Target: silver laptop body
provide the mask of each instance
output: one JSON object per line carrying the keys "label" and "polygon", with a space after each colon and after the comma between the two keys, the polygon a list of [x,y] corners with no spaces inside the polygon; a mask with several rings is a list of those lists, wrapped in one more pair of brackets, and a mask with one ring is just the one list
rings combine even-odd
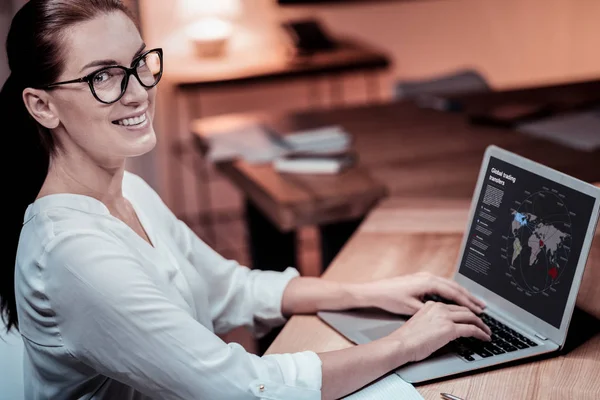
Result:
{"label": "silver laptop body", "polygon": [[[426,359],[400,367],[395,372],[407,382],[417,383],[556,351],[563,347],[590,248],[598,220],[600,201],[600,189],[594,186],[494,146],[489,146],[486,150],[471,204],[467,225],[453,279],[487,304],[485,312],[509,330],[494,329],[498,342],[490,349],[497,353],[490,356],[482,351],[464,357],[473,350],[462,351],[460,345],[447,346]],[[318,317],[355,344],[363,344],[383,337],[397,329],[405,322],[406,318],[375,310],[355,310],[343,312],[318,312]],[[512,330],[520,337],[513,341],[498,336]],[[511,350],[510,343],[520,347]],[[495,347],[507,349],[503,353]]]}

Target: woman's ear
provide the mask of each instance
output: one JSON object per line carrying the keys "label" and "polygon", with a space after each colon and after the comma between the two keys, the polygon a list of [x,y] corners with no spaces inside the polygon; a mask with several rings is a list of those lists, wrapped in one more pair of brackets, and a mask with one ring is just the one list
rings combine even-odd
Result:
{"label": "woman's ear", "polygon": [[23,92],[23,100],[28,111],[33,118],[44,127],[50,129],[54,129],[59,125],[60,121],[53,104],[51,96],[46,91],[38,89],[26,88]]}

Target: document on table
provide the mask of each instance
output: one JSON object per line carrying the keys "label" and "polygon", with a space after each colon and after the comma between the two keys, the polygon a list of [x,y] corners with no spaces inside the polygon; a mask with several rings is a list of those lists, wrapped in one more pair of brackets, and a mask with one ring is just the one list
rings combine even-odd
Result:
{"label": "document on table", "polygon": [[208,159],[213,162],[228,161],[238,158],[242,158],[251,163],[262,163],[269,162],[289,152],[285,147],[278,143],[274,142],[264,129],[257,124],[237,130],[223,133],[214,136],[209,139],[209,146]]}
{"label": "document on table", "polygon": [[423,400],[423,398],[413,385],[405,381],[396,374],[393,373],[371,384],[366,386],[362,389],[342,399],[347,400],[394,400],[398,399],[407,400]]}
{"label": "document on table", "polygon": [[209,149],[207,157],[212,162],[228,161],[240,158],[250,163],[258,164],[271,162],[288,154],[301,153],[313,153],[342,152],[348,149],[351,143],[351,136],[339,126],[326,126],[310,130],[280,134],[260,125],[252,125],[235,130],[214,135],[209,138]]}

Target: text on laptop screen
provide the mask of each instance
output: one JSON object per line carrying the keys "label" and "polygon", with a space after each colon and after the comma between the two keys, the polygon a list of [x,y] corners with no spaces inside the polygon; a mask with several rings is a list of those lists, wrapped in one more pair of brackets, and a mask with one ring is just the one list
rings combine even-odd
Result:
{"label": "text on laptop screen", "polygon": [[594,204],[592,197],[493,157],[490,157],[462,260],[459,270],[460,273],[557,328],[561,322]]}

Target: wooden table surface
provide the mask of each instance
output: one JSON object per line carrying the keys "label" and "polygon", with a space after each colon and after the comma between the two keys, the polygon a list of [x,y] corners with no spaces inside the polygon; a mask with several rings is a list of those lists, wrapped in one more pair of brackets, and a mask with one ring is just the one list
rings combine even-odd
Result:
{"label": "wooden table surface", "polygon": [[464,112],[471,114],[478,114],[486,111],[494,107],[508,104],[520,106],[533,105],[543,105],[549,107],[556,112],[582,106],[593,104],[597,105],[600,99],[600,80],[585,80],[587,81],[571,82],[553,85],[546,85],[505,90],[495,92],[491,97],[489,93],[482,92],[480,93],[473,93],[445,96],[450,100],[459,103]]}
{"label": "wooden table surface", "polygon": [[329,125],[340,125],[352,135],[361,167],[333,177],[279,174],[269,164],[257,166],[241,161],[219,165],[220,170],[277,225],[284,230],[334,217],[339,219],[367,210],[385,193],[389,197],[413,198],[417,197],[470,199],[473,191],[485,148],[493,144],[529,158],[586,181],[600,181],[600,152],[581,152],[510,130],[470,124],[464,114],[442,112],[420,108],[409,102],[395,102],[384,104],[300,113],[229,115],[193,121],[192,130],[201,147],[206,148],[211,136],[254,123],[262,123],[279,132],[291,132]]}
{"label": "wooden table surface", "polygon": [[[328,125],[340,125],[353,135],[362,166],[367,168],[372,179],[384,184],[389,198],[376,207],[324,274],[325,279],[359,282],[425,270],[449,277],[455,266],[465,222],[467,208],[473,192],[485,148],[494,144],[588,182],[600,182],[600,152],[581,152],[509,130],[470,124],[463,113],[446,113],[420,108],[408,101],[321,111],[289,114],[247,114],[219,117],[194,122],[192,130],[201,146],[206,146],[209,136],[249,123],[263,123],[280,132],[290,132]],[[450,392],[467,399],[600,399],[600,336],[596,333],[591,338],[566,341],[574,348],[558,357],[420,386],[419,390],[426,399],[438,399],[440,391]],[[268,166],[254,167],[240,160],[223,165],[221,171],[262,209],[279,206],[277,199],[286,198],[287,204],[300,204],[308,200],[314,203],[321,186],[308,176],[298,183],[273,184],[273,179],[283,179]],[[350,343],[314,316],[294,316],[287,324],[267,353],[291,352],[306,350],[321,352],[350,347]],[[600,282],[600,245],[596,241],[586,271],[577,302],[579,308],[600,317],[600,295],[595,289]],[[575,99],[582,89],[585,97],[590,92],[585,86],[563,88],[568,98]],[[541,90],[537,97],[524,92],[526,102],[546,96],[549,92]],[[596,332],[589,326],[571,330],[576,333]],[[511,101],[520,100],[519,94],[507,93]],[[298,186],[292,191],[289,185]]]}
{"label": "wooden table surface", "polygon": [[[451,276],[455,268],[469,204],[467,200],[411,199],[393,198],[385,201],[370,214],[350,241],[323,275],[324,279],[348,282],[362,282],[421,271],[427,271],[444,276]],[[418,391],[427,399],[439,399],[439,392],[449,392],[468,400],[487,399],[600,399],[600,330],[598,320],[574,317],[564,353],[557,356],[536,361],[496,368],[461,377],[451,378],[417,386]],[[309,350],[320,352],[330,351],[349,347],[354,345],[314,316],[293,316],[267,352],[268,354]],[[596,289],[600,282],[600,241],[596,240],[587,266],[577,303],[578,307],[600,318],[600,294]]]}
{"label": "wooden table surface", "polygon": [[220,88],[243,84],[269,82],[293,78],[303,78],[328,74],[337,74],[362,71],[367,72],[373,72],[385,70],[392,64],[389,56],[379,49],[354,39],[340,38],[339,47],[330,51],[324,51],[318,52],[311,56],[289,56],[284,53],[264,52],[257,52],[253,54],[245,54],[243,58],[233,56],[215,60],[206,59],[192,56],[176,56],[169,61],[169,65],[165,67],[165,79],[182,90],[190,90]]}

